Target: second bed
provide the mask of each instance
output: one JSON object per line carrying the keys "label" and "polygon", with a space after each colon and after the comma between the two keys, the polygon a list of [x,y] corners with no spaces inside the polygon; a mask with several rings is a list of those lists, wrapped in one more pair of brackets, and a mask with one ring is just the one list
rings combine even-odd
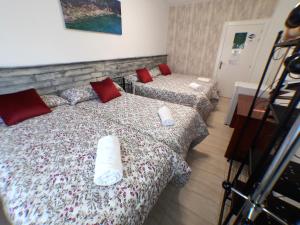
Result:
{"label": "second bed", "polygon": [[[146,83],[142,83],[138,81],[136,75],[131,75],[126,78],[126,82],[132,84],[133,88],[133,93],[137,95],[169,102],[192,107],[196,109],[200,114],[205,121],[209,114],[214,108],[214,104],[218,99],[218,93],[217,88],[215,82],[211,81],[206,82],[198,79],[199,77],[191,75],[179,74],[173,73],[170,75],[165,76],[161,75],[153,77],[153,81]],[[196,83],[198,86],[197,91],[189,86],[192,83]]]}

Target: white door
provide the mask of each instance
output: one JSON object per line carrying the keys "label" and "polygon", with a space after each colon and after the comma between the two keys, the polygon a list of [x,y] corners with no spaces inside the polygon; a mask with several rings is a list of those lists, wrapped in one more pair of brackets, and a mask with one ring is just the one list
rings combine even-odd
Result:
{"label": "white door", "polygon": [[227,97],[231,97],[233,92],[235,82],[238,81],[246,82],[250,80],[252,73],[252,69],[254,68],[256,55],[258,51],[260,42],[261,42],[267,22],[266,20],[254,20],[256,21],[251,21],[229,22],[225,23],[222,36],[215,68],[215,77],[217,81],[221,96]]}

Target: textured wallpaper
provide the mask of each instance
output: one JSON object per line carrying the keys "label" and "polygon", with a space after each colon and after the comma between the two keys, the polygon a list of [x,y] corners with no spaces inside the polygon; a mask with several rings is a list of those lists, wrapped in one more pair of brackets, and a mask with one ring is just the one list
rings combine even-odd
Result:
{"label": "textured wallpaper", "polygon": [[180,73],[193,74],[209,77],[213,76],[213,71],[215,63],[224,21],[230,21],[256,19],[268,18],[271,17],[277,3],[277,0],[213,0],[205,2],[193,3],[183,5],[171,6],[169,17],[168,44],[167,48],[168,56],[168,62],[173,70]]}

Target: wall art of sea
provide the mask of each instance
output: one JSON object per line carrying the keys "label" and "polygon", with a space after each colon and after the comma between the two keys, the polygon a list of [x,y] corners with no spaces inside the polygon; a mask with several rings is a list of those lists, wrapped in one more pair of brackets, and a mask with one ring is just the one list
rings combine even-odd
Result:
{"label": "wall art of sea", "polygon": [[117,15],[113,14],[109,15],[104,15],[84,18],[75,20],[75,21],[70,22],[66,22],[66,27],[70,29],[74,29],[90,31],[101,32],[117,34],[122,34],[122,32],[121,17]]}
{"label": "wall art of sea", "polygon": [[121,7],[121,2],[117,0],[60,0],[61,2],[64,19],[66,28],[82,30],[89,31],[109,33],[122,35]]}

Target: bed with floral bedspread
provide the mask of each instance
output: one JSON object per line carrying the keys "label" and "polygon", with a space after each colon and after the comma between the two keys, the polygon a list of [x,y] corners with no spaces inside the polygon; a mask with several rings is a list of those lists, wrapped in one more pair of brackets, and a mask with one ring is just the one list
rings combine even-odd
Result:
{"label": "bed with floral bedspread", "polygon": [[[170,102],[192,107],[196,109],[200,114],[205,121],[209,114],[214,108],[214,102],[219,99],[216,83],[212,81],[210,82],[205,82],[197,80],[198,76],[180,74],[172,73],[171,75],[165,76],[162,75],[154,77],[152,82],[142,83],[135,80],[137,79],[135,75],[130,75],[126,77],[126,82],[133,84],[133,92],[138,95]],[[196,90],[192,89],[189,85],[192,81],[200,85],[200,87]]]}
{"label": "bed with floral bedspread", "polygon": [[[189,177],[190,169],[181,156],[162,143],[155,141],[150,137],[144,135],[129,127],[119,125],[110,120],[106,120],[70,106],[59,106],[48,114],[30,119],[11,127],[0,125],[0,196],[3,202],[3,208],[13,224],[120,224],[125,225],[142,224],[161,192],[171,180],[176,184],[184,184]],[[113,134],[119,137],[121,144],[121,152],[124,171],[124,177],[119,183],[106,187],[97,186],[93,183],[94,167],[98,140],[105,135]]]}
{"label": "bed with floral bedspread", "polygon": [[[138,130],[139,132],[151,137],[160,142],[167,144],[171,149],[185,157],[190,147],[192,147],[202,141],[208,134],[207,126],[197,111],[193,108],[149,98],[122,92],[122,96],[114,99],[106,103],[102,103],[97,99],[81,102],[75,106],[79,108],[95,115],[95,117],[99,117],[106,118],[115,122]],[[158,109],[164,105],[170,109],[176,125],[168,127],[162,126],[158,113]]]}

